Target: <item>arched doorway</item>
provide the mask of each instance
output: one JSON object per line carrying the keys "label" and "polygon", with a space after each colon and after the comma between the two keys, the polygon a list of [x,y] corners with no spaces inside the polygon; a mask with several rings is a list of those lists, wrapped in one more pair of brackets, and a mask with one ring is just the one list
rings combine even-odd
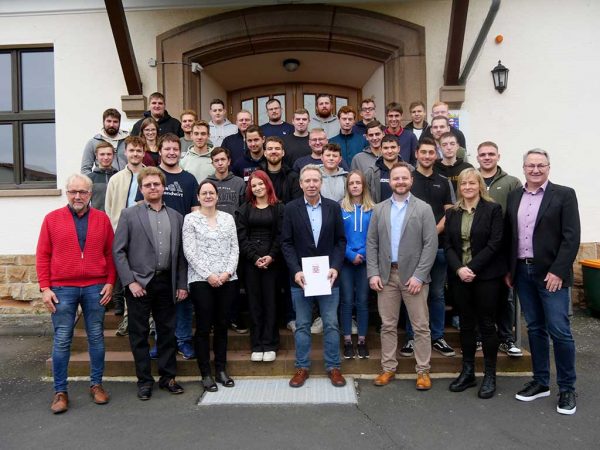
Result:
{"label": "arched doorway", "polygon": [[[189,64],[193,62],[201,64],[206,72],[217,78],[225,72],[213,70],[219,65],[238,58],[247,60],[248,65],[261,56],[275,53],[308,52],[355,59],[358,63],[354,64],[344,63],[345,74],[350,75],[354,69],[370,64],[375,64],[383,67],[383,100],[380,104],[394,100],[406,104],[417,99],[426,100],[425,48],[425,36],[423,27],[399,19],[360,9],[325,5],[283,5],[277,6],[248,8],[220,14],[186,24],[158,36],[157,41],[158,55],[164,61],[181,61]],[[192,73],[188,66],[162,65],[158,72],[158,88],[166,94],[172,109],[189,107],[196,108],[203,103],[201,96],[201,76]],[[226,89],[230,91],[268,84],[254,82],[245,84],[244,71],[233,71],[241,83],[234,89]],[[265,79],[274,72],[272,67],[261,66]],[[294,81],[327,83],[326,79],[303,80]],[[337,84],[348,86],[343,79]],[[313,77],[319,73],[310,73]]]}

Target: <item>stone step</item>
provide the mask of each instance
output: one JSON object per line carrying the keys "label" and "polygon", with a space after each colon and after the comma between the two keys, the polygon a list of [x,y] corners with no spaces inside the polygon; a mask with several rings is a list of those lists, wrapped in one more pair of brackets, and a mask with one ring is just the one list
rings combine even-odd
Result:
{"label": "stone step", "polygon": [[[115,336],[115,329],[105,329],[104,333],[105,343],[105,347],[107,351],[130,351],[129,337]],[[234,351],[243,350],[250,351],[251,347],[250,338],[249,334],[242,335],[230,330],[228,333],[228,350]],[[87,351],[87,338],[85,330],[77,328],[74,331],[72,351]],[[287,329],[280,329],[280,344],[279,348],[282,350],[294,350],[294,338],[292,332]],[[455,328],[450,327],[445,330],[445,338],[449,345],[456,347],[460,346],[459,333]],[[380,337],[374,327],[370,327],[366,338],[369,345],[375,347],[380,347]],[[322,348],[323,334],[312,335],[314,348]],[[398,330],[398,339],[400,348],[404,344],[405,340],[405,334],[403,330]],[[356,342],[357,337],[353,336],[354,342]]]}
{"label": "stone step", "polygon": [[[228,373],[233,376],[291,376],[295,370],[294,365],[295,356],[293,350],[279,350],[275,362],[250,362],[250,351],[239,350],[237,351],[228,351]],[[130,376],[135,376],[135,368],[132,354],[128,351],[107,351],[105,358],[105,376],[109,377]],[[347,374],[360,375],[375,375],[381,370],[380,363],[381,354],[379,348],[372,348],[369,359],[362,359],[342,360],[342,371]],[[498,372],[526,372],[531,370],[531,361],[529,352],[524,352],[524,356],[520,358],[511,358],[502,353],[498,353]],[[431,364],[431,373],[456,373],[460,371],[462,359],[458,350],[456,357],[446,357],[432,351]],[[89,357],[87,352],[73,352],[69,366],[69,376],[89,376]],[[179,376],[199,376],[196,360],[185,360],[178,354],[177,359],[177,372]],[[323,351],[316,348],[312,352],[312,366],[311,373],[318,374],[324,374]],[[413,374],[415,370],[415,362],[414,358],[399,357],[398,373],[407,374]],[[483,371],[483,356],[481,351],[476,353],[476,366],[478,371]],[[51,359],[47,359],[47,374],[51,377]],[[153,373],[156,377],[158,373],[156,362],[152,361]]]}

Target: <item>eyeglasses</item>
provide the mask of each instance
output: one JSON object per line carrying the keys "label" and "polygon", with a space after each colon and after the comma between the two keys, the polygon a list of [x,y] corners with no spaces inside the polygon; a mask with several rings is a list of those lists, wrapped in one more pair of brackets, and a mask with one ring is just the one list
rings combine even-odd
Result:
{"label": "eyeglasses", "polygon": [[70,190],[66,191],[68,195],[74,196],[78,195],[82,196],[82,197],[90,194],[90,191],[82,190]]}
{"label": "eyeglasses", "polygon": [[549,167],[549,164],[525,164],[524,167],[526,169],[529,171],[538,170],[542,171]]}
{"label": "eyeglasses", "polygon": [[310,141],[313,142],[323,142],[327,140],[327,138],[311,138]]}
{"label": "eyeglasses", "polygon": [[142,187],[145,188],[149,188],[162,186],[162,183],[158,182],[148,182],[150,183],[146,183],[142,184]]}

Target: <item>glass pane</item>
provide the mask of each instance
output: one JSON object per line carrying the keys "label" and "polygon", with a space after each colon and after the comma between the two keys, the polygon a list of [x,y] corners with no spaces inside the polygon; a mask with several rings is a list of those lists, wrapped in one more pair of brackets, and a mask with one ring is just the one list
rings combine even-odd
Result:
{"label": "glass pane", "polygon": [[281,117],[283,121],[286,121],[286,110],[285,95],[283,94],[279,94],[281,95],[275,95],[274,98],[280,101],[282,110],[282,115]]}
{"label": "glass pane", "polygon": [[334,114],[338,114],[337,113],[342,106],[347,106],[348,104],[348,99],[343,97],[336,97],[338,96],[335,97],[336,103],[336,107],[334,113]]}
{"label": "glass pane", "polygon": [[13,171],[14,167],[13,152],[13,137],[12,124],[0,124],[0,183],[14,183],[14,175]]}
{"label": "glass pane", "polygon": [[22,109],[27,110],[50,110],[54,109],[55,102],[54,91],[54,76],[53,51],[45,51],[43,52],[23,52],[21,56],[22,90]]}
{"label": "glass pane", "polygon": [[269,120],[268,115],[266,109],[266,103],[269,99],[268,95],[263,97],[259,97],[257,100],[258,116],[258,120],[253,121],[255,124],[260,125],[267,123]]}
{"label": "glass pane", "polygon": [[304,94],[303,97],[303,106],[309,113],[312,118],[315,115],[316,107],[316,99],[314,94]]}
{"label": "glass pane", "polygon": [[252,115],[254,118],[254,99],[250,98],[252,99],[243,100],[241,106],[242,109],[249,111]]}
{"label": "glass pane", "polygon": [[0,54],[0,111],[12,111],[12,90],[11,59],[11,54],[7,53]]}
{"label": "glass pane", "polygon": [[28,124],[23,124],[23,139],[24,161],[24,179],[26,182],[37,181],[56,181],[56,158],[55,123],[30,123]]}

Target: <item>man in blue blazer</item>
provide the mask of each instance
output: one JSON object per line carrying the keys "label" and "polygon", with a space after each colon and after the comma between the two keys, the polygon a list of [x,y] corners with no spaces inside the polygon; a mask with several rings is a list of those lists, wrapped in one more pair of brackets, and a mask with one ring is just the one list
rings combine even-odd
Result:
{"label": "man in blue blazer", "polygon": [[[295,374],[290,381],[290,387],[301,387],[309,376],[311,341],[311,327],[313,304],[317,301],[323,322],[324,330],[324,355],[325,367],[333,385],[339,387],[344,386],[346,382],[340,370],[341,365],[339,345],[339,330],[337,313],[339,301],[339,290],[337,278],[343,264],[346,242],[343,223],[339,204],[320,195],[320,191],[322,180],[319,166],[310,164],[303,167],[300,173],[300,185],[304,193],[303,197],[292,201],[286,205],[282,230],[282,251],[291,276],[291,291],[296,317],[295,345],[296,349]],[[302,269],[302,257],[329,256],[329,268],[328,278],[332,286],[331,295],[313,296],[304,296],[305,279]]]}
{"label": "man in blue blazer", "polygon": [[507,202],[505,234],[508,238],[509,258],[509,271],[506,282],[510,286],[514,283],[527,323],[529,342],[532,356],[533,378],[515,397],[521,401],[530,401],[550,395],[549,382],[550,375],[549,338],[552,338],[559,390],[557,412],[564,414],[574,414],[576,410],[575,381],[575,346],[571,331],[568,313],[570,300],[568,290],[573,280],[572,267],[578,251],[580,242],[580,222],[576,195],[574,189],[553,184],[549,180],[550,162],[548,153],[541,149],[532,149],[525,154],[523,167],[526,180],[525,186],[510,193]]}

